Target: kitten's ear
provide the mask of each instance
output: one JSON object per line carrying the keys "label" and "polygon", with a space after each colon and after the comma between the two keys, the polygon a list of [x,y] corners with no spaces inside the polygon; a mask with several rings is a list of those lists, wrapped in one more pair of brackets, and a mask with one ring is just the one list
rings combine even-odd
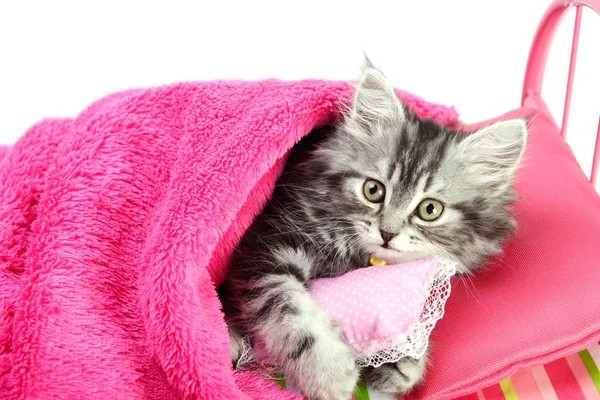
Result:
{"label": "kitten's ear", "polygon": [[489,181],[504,181],[513,176],[522,158],[525,148],[527,137],[527,122],[522,119],[514,119],[495,123],[467,136],[459,145],[459,154],[466,162],[475,168],[474,172]]}
{"label": "kitten's ear", "polygon": [[361,77],[356,87],[351,108],[349,114],[349,118],[368,132],[372,131],[374,127],[382,123],[403,120],[405,115],[403,106],[397,97],[393,87],[384,75],[365,57],[365,60]]}

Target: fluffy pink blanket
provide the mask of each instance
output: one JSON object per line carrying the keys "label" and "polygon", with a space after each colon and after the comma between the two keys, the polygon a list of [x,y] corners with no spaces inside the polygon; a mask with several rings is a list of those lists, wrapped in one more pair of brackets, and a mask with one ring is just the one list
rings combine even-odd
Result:
{"label": "fluffy pink blanket", "polygon": [[[315,81],[294,82],[267,81],[250,83],[240,82],[189,83],[115,94],[93,104],[75,119],[45,120],[31,128],[14,146],[0,148],[0,399],[96,398],[101,399],[293,399],[295,394],[248,372],[233,372],[229,358],[228,337],[214,286],[223,280],[230,253],[245,229],[267,201],[290,147],[314,128],[337,119],[340,103],[347,101],[351,90],[347,83]],[[416,113],[452,125],[458,119],[454,109],[431,105],[409,95],[400,94]]]}

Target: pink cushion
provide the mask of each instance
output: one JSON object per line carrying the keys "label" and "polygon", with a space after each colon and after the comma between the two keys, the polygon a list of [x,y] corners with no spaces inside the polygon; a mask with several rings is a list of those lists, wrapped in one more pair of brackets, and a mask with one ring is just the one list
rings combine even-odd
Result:
{"label": "pink cushion", "polygon": [[514,238],[507,243],[504,256],[491,262],[487,268],[464,282],[454,277],[452,293],[446,305],[446,313],[431,334],[433,346],[431,368],[424,386],[410,397],[417,399],[448,399],[468,394],[502,380],[519,369],[532,367],[583,349],[600,338],[600,199],[580,168],[572,152],[559,136],[559,130],[554,122],[546,113],[520,109],[507,114],[503,118],[534,114],[530,126],[530,136],[523,166],[518,175],[517,187],[522,199],[515,207],[519,228]]}
{"label": "pink cushion", "polygon": [[450,278],[455,272],[454,262],[429,257],[423,259],[396,265],[378,266],[358,269],[334,278],[322,278],[311,281],[309,287],[313,296],[321,306],[343,330],[343,334],[360,366],[378,366],[386,362],[395,362],[405,356],[420,357],[426,349],[429,335],[437,320],[442,317],[445,302],[450,294]]}

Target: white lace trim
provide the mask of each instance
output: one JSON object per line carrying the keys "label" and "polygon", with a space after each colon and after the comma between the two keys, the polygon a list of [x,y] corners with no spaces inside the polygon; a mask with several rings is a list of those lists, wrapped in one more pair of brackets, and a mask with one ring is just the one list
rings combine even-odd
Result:
{"label": "white lace trim", "polygon": [[[378,367],[386,363],[394,363],[405,357],[417,359],[423,356],[427,348],[430,334],[438,320],[443,317],[445,304],[451,292],[450,278],[456,273],[456,262],[446,259],[436,258],[436,270],[424,287],[422,296],[424,300],[422,311],[418,321],[410,325],[407,331],[393,337],[379,340],[366,340],[364,346],[355,344],[353,346],[357,352],[364,355],[356,359],[358,367],[364,367],[371,366]],[[236,365],[237,369],[243,369],[255,363],[260,364],[266,376],[272,376],[275,370],[269,364],[257,359],[256,355],[249,341],[244,338],[242,354]]]}
{"label": "white lace trim", "polygon": [[419,321],[410,325],[406,332],[393,337],[381,340],[372,340],[365,342],[364,346],[353,345],[355,349],[366,356],[357,358],[357,365],[361,367],[373,366],[378,367],[385,363],[394,363],[405,357],[417,359],[423,356],[427,348],[430,334],[438,320],[443,317],[445,304],[451,292],[450,278],[456,273],[456,262],[446,259],[436,258],[436,271],[424,286],[423,298],[425,299]]}

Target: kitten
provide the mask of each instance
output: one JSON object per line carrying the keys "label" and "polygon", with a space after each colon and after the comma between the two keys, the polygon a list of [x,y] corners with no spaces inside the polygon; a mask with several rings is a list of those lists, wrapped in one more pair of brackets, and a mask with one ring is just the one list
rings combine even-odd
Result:
{"label": "kitten", "polygon": [[[391,262],[400,262],[435,254],[460,262],[460,272],[475,271],[489,257],[500,253],[503,241],[516,227],[509,207],[515,199],[513,184],[515,172],[524,150],[527,133],[524,120],[499,122],[472,134],[457,133],[432,121],[420,119],[402,105],[389,82],[380,71],[367,64],[357,85],[351,105],[338,125],[316,131],[296,146],[279,181],[269,204],[248,230],[235,252],[228,278],[220,290],[231,335],[233,360],[240,356],[242,335],[262,344],[266,353],[294,382],[303,395],[312,400],[346,400],[350,398],[360,373],[339,329],[310,296],[306,283],[315,277],[335,276],[366,265],[371,254]],[[426,360],[407,359],[362,371],[368,383],[377,390],[390,393],[406,393],[422,380]]]}

